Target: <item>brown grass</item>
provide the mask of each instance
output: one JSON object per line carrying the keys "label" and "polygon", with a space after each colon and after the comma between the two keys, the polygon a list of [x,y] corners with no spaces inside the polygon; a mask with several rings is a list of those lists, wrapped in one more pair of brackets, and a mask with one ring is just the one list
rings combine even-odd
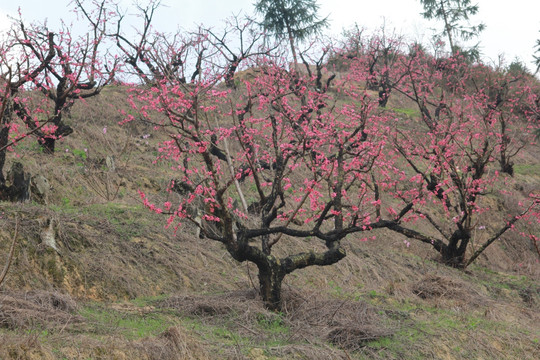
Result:
{"label": "brown grass", "polygon": [[369,341],[389,336],[394,332],[381,324],[381,319],[375,308],[363,302],[344,299],[333,299],[320,292],[301,292],[297,290],[285,290],[284,295],[284,304],[281,315],[265,310],[255,291],[238,291],[215,296],[200,296],[178,295],[159,302],[156,307],[174,309],[184,316],[195,317],[201,321],[216,324],[227,324],[227,328],[241,335],[254,337],[260,341],[275,339],[276,335],[269,333],[263,329],[268,326],[276,326],[288,329],[285,333],[277,336],[288,342],[316,344],[320,347],[324,347],[325,340],[346,351],[355,351],[364,346]]}
{"label": "brown grass", "polygon": [[134,347],[141,352],[147,355],[147,360],[167,360],[186,359],[184,360],[206,359],[210,358],[203,346],[191,336],[187,334],[184,330],[176,327],[171,327],[156,337],[144,339],[134,344]]}
{"label": "brown grass", "polygon": [[37,334],[23,335],[19,335],[15,336],[11,334],[4,334],[0,333],[0,359],[11,360],[54,360],[55,358],[52,352],[40,342]]}
{"label": "brown grass", "polygon": [[30,291],[32,292],[14,293],[0,293],[0,328],[12,329],[30,329],[38,326],[44,329],[60,328],[64,328],[70,325],[80,323],[83,319],[75,314],[76,306],[75,301],[68,295],[56,292],[38,291]]}

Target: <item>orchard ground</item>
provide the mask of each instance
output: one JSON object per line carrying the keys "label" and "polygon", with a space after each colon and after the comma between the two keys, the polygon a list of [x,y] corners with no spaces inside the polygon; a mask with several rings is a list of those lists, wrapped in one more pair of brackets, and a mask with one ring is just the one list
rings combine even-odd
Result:
{"label": "orchard ground", "polygon": [[[148,125],[135,122],[119,127],[122,116],[117,112],[125,97],[124,88],[109,86],[97,97],[75,105],[71,114],[76,132],[57,144],[58,152],[53,158],[40,152],[35,140],[23,141],[16,150],[27,172],[46,175],[52,189],[45,203],[1,204],[0,253],[6,254],[18,214],[21,228],[13,264],[0,294],[0,359],[126,359],[135,358],[158,359],[399,359],[407,358],[444,359],[535,359],[540,357],[540,314],[539,256],[533,243],[510,232],[490,247],[465,272],[441,264],[431,247],[387,231],[374,232],[376,239],[363,242],[352,234],[343,243],[349,255],[333,266],[305,268],[284,279],[284,305],[281,313],[268,312],[258,297],[255,265],[235,262],[219,244],[195,238],[195,227],[187,225],[176,233],[164,227],[164,218],[141,207],[137,189],[166,200],[166,188],[173,174],[168,163],[153,164],[161,137]],[[540,188],[539,146],[522,151],[516,162],[513,186],[527,190]],[[386,108],[401,117],[416,116],[415,108],[402,97],[393,94]],[[44,231],[52,226],[57,251],[43,244]],[[305,239],[290,239],[284,252],[302,251]],[[505,198],[492,197],[493,206],[505,212]]]}

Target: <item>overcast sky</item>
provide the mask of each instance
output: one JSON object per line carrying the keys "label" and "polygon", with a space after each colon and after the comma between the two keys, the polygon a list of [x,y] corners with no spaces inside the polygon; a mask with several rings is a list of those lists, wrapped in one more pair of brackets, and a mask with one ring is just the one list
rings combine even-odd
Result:
{"label": "overcast sky", "polygon": [[[540,38],[540,0],[476,0],[480,8],[477,16],[472,19],[472,23],[483,22],[487,27],[479,39],[485,62],[495,62],[500,54],[504,54],[508,63],[517,57],[531,69],[533,49],[536,39]],[[372,1],[350,0],[319,0],[321,16],[329,16],[331,26],[329,33],[339,34],[343,28],[351,27],[355,23],[368,29],[376,29],[385,22],[388,29],[416,40],[427,42],[433,33],[431,28],[436,27],[440,30],[440,24],[424,20],[420,14],[422,7],[419,0],[386,0]],[[231,15],[241,13],[252,14],[254,0],[162,0],[162,4],[168,6],[160,9],[155,24],[157,30],[173,32],[178,28],[190,29],[199,24],[207,26],[219,26],[222,19]],[[71,0],[0,0],[0,31],[5,31],[9,21],[5,15],[15,16],[19,7],[25,20],[42,20],[47,17],[51,28],[61,18],[72,19],[72,15],[69,11]],[[129,0],[120,0],[126,9],[133,2]]]}

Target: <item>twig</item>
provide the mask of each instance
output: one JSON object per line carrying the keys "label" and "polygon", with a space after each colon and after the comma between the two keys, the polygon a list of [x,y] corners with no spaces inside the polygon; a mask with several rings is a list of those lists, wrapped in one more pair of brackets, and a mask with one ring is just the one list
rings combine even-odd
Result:
{"label": "twig", "polygon": [[51,117],[46,120],[46,121],[42,123],[37,127],[23,135],[19,137],[14,139],[14,140],[0,148],[0,152],[4,151],[4,150],[13,145],[21,141],[26,138],[30,135],[38,131],[55,118]]}
{"label": "twig", "polygon": [[228,142],[226,138],[224,138],[224,142],[226,154],[227,164],[228,162],[229,169],[234,180],[234,183],[241,201],[243,206],[243,209],[246,214],[248,213],[248,208],[247,203],[244,196],[237,178],[236,179],[234,168],[230,154],[228,144]]}
{"label": "twig", "polygon": [[246,261],[246,265],[248,276],[248,277],[253,288],[258,294],[259,292],[259,291],[256,287],[253,281],[250,271],[249,267],[249,263],[247,262]]}
{"label": "twig", "polygon": [[17,217],[15,228],[15,231],[8,256],[7,261],[1,274],[0,275],[0,286],[1,286],[6,277],[11,264],[13,258],[16,241],[18,233],[19,225],[19,218]]}
{"label": "twig", "polygon": [[[308,190],[304,195],[297,207],[294,211],[293,213],[288,219],[284,227],[288,227],[290,223],[291,223],[298,212],[303,205],[306,200],[311,193],[311,189],[308,188]],[[268,246],[271,247],[277,243],[281,238],[283,234],[284,233],[279,233],[277,237],[274,240],[270,241]]]}
{"label": "twig", "polygon": [[540,258],[540,249],[537,243],[537,240],[532,236],[534,235],[530,234],[530,238],[533,243],[534,247],[535,246],[537,253],[539,256]]}

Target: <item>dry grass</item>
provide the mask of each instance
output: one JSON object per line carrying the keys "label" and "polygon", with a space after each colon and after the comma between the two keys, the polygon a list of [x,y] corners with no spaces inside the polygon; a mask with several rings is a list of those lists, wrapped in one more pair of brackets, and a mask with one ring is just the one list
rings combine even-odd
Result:
{"label": "dry grass", "polygon": [[467,293],[466,290],[466,284],[457,281],[451,278],[434,275],[428,275],[418,282],[412,285],[412,289],[413,293],[423,299],[458,298],[463,299]]}
{"label": "dry grass", "polygon": [[183,330],[176,327],[171,327],[156,337],[144,339],[134,344],[134,347],[143,353],[147,354],[147,360],[168,360],[185,359],[185,360],[206,359],[211,358],[201,344]]}
{"label": "dry grass", "polygon": [[31,329],[37,327],[45,329],[62,329],[82,321],[81,317],[75,314],[76,306],[75,301],[68,295],[56,292],[38,291],[20,293],[0,293],[0,328],[11,329]]}
{"label": "dry grass", "polygon": [[48,347],[42,345],[37,335],[33,334],[21,336],[22,335],[4,334],[0,333],[0,359],[12,360],[54,360],[55,357]]}
{"label": "dry grass", "polygon": [[255,291],[234,292],[215,296],[198,296],[178,295],[159,302],[156,306],[176,310],[183,316],[194,317],[201,321],[212,324],[225,325],[239,335],[255,338],[259,341],[279,341],[299,344],[306,343],[324,349],[325,340],[343,350],[355,351],[363,347],[367,342],[392,335],[392,331],[381,324],[381,319],[376,309],[366,303],[347,299],[333,299],[320,292],[302,292],[295,290],[286,290],[284,294],[284,306],[280,314],[268,311],[263,306]]}

